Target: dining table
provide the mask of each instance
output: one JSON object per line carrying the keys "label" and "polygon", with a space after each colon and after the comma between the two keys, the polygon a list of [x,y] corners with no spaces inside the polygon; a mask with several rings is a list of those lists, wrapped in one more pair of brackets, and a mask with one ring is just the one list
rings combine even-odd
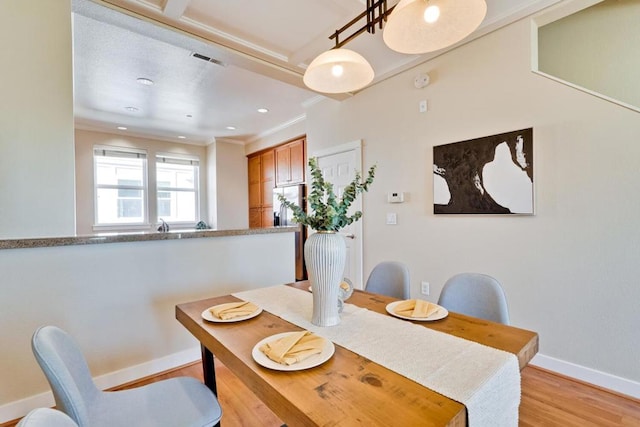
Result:
{"label": "dining table", "polygon": [[[216,394],[214,357],[218,359],[288,426],[370,426],[374,425],[397,426],[468,426],[468,414],[465,405],[433,390],[391,369],[337,343],[331,357],[320,365],[298,370],[271,369],[257,362],[252,352],[258,343],[279,333],[298,331],[302,328],[264,309],[259,315],[242,321],[218,322],[207,320],[204,315],[211,306],[242,300],[233,295],[224,295],[176,305],[176,319],[200,342],[205,384]],[[415,325],[515,355],[518,369],[522,370],[538,351],[538,336],[535,332],[449,311],[447,316],[438,320],[421,322],[404,320]],[[388,317],[387,306],[398,299],[356,289],[346,303]],[[310,285],[307,280],[286,285],[298,292],[310,293]],[[408,360],[420,356],[413,353],[403,354],[401,348],[396,351]]]}

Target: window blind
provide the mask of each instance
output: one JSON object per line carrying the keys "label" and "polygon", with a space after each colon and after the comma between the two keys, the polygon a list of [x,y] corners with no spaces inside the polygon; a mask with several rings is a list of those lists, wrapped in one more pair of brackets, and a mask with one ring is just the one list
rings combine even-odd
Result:
{"label": "window blind", "polygon": [[146,153],[142,151],[122,149],[106,148],[94,147],[94,156],[103,157],[128,158],[146,159]]}
{"label": "window blind", "polygon": [[161,155],[156,156],[156,160],[158,163],[173,164],[180,165],[195,166],[199,166],[199,160],[194,158],[180,158]]}

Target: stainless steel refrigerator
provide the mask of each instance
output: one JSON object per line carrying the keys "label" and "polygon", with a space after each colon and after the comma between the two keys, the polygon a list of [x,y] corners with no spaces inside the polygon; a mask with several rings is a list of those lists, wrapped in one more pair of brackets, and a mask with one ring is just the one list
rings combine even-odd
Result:
{"label": "stainless steel refrigerator", "polygon": [[[306,210],[306,188],[304,184],[299,184],[288,186],[273,188],[273,208],[274,226],[286,226],[297,225],[293,220],[293,215],[292,211],[284,206],[280,201],[278,197],[279,194],[283,195],[286,199],[292,202]],[[304,261],[304,243],[306,239],[306,227],[301,227],[301,231],[295,232],[295,276],[296,280],[303,280],[307,279],[306,267]]]}

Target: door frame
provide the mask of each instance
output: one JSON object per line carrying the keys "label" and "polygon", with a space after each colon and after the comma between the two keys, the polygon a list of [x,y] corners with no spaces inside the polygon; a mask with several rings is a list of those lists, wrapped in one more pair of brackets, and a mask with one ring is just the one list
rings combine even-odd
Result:
{"label": "door frame", "polygon": [[[358,139],[350,142],[313,151],[309,157],[322,157],[353,151],[355,155],[355,168],[362,173],[362,140]],[[357,273],[360,279],[353,284],[358,288],[364,289],[363,262],[364,255],[363,252],[364,241],[363,226],[363,221],[361,220],[351,224],[355,228],[354,232],[355,238],[352,246],[357,246],[360,256],[359,262],[356,262]],[[362,197],[355,199],[352,205],[356,210],[362,211]],[[307,171],[307,176],[310,176],[309,171]]]}

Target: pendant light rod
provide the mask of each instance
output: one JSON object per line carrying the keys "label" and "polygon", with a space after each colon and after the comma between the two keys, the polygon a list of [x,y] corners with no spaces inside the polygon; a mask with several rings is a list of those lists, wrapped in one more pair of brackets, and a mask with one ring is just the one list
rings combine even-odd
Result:
{"label": "pendant light rod", "polygon": [[[395,7],[395,5],[390,8],[387,8],[387,0],[367,0],[367,5],[366,10],[361,13],[341,28],[335,31],[329,38],[331,40],[335,39],[336,43],[334,48],[340,48],[361,34],[366,31],[374,35],[376,24],[379,24],[379,28],[383,29],[383,22],[386,21],[388,15],[392,12]],[[339,40],[340,35],[345,31],[364,18],[366,16],[367,20],[366,24],[342,41]]]}

